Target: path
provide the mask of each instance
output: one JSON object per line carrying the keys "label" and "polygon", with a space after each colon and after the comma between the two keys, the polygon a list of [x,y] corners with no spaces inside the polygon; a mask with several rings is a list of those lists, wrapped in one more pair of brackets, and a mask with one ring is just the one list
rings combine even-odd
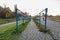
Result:
{"label": "path", "polygon": [[[47,26],[50,30],[51,28],[51,31],[56,39],[60,40],[60,22],[53,21],[48,19],[47,22]],[[43,20],[42,23],[43,25]]]}
{"label": "path", "polygon": [[[16,24],[16,22],[9,22],[11,23],[1,24],[0,27],[8,26],[6,25]],[[23,21],[19,21],[20,25],[22,22]]]}
{"label": "path", "polygon": [[27,26],[27,27],[22,33],[19,38],[19,40],[52,40],[52,39],[48,34],[40,32],[39,31],[37,27],[33,21],[31,21]]}

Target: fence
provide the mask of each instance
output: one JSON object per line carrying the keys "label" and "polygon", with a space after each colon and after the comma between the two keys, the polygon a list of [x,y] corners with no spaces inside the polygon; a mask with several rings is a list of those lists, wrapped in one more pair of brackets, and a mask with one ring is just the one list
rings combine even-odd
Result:
{"label": "fence", "polygon": [[24,24],[24,22],[27,21],[31,21],[31,16],[26,16],[23,12],[20,17],[18,13],[19,9],[18,10],[17,6],[15,6],[15,10],[16,16],[16,32],[18,32],[18,21],[21,20],[22,20],[23,26]]}

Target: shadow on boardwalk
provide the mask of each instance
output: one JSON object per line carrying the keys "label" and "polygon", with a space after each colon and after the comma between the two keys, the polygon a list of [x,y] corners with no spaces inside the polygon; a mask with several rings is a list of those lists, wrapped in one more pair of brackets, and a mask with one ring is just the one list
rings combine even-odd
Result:
{"label": "shadow on boardwalk", "polygon": [[48,34],[40,32],[39,31],[37,27],[33,21],[33,19],[27,26],[27,27],[22,33],[19,38],[19,40],[52,40],[52,39]]}

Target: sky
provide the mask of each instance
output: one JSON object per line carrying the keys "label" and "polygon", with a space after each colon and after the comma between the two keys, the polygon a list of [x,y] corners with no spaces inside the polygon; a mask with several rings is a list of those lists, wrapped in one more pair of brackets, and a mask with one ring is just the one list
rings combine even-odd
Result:
{"label": "sky", "polygon": [[7,8],[8,6],[13,12],[14,10],[14,5],[17,4],[18,9],[24,12],[28,12],[30,16],[31,14],[33,16],[39,14],[43,9],[48,8],[48,14],[51,15],[60,15],[60,0],[0,0],[0,6],[4,7],[5,4]]}

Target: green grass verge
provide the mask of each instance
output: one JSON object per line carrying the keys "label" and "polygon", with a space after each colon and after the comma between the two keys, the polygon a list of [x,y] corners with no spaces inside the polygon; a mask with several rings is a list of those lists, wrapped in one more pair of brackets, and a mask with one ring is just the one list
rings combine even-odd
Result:
{"label": "green grass verge", "polygon": [[17,40],[18,37],[17,37],[24,29],[25,31],[26,25],[27,27],[28,22],[25,22],[24,25],[22,24],[19,25],[19,28],[17,34],[16,31],[16,27],[14,23],[14,25],[12,24],[13,25],[8,25],[4,27],[1,27],[0,30],[0,40]]}
{"label": "green grass verge", "polygon": [[34,21],[39,29],[40,32],[44,32],[44,28],[42,24],[39,22],[37,21],[39,20],[34,20]]}

